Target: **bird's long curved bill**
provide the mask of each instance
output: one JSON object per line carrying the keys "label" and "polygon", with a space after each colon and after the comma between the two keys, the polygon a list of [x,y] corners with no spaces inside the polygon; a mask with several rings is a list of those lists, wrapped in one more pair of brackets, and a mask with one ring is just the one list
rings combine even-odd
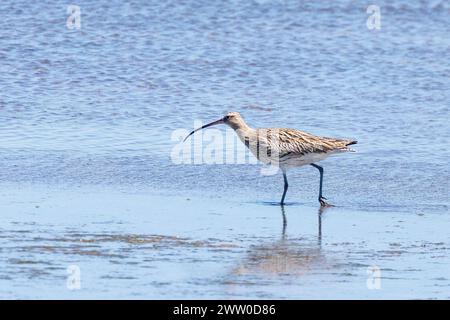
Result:
{"label": "bird's long curved bill", "polygon": [[189,137],[196,132],[205,128],[215,125],[223,123],[223,119],[219,119],[219,120],[212,122],[201,127],[196,129],[189,133],[189,135],[187,136],[186,137],[183,141],[184,143],[187,139]]}

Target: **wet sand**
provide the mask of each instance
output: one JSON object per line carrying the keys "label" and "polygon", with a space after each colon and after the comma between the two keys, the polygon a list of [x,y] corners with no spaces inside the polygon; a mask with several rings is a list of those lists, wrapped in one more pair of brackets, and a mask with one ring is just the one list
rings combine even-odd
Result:
{"label": "wet sand", "polygon": [[[282,209],[267,202],[247,202],[217,198],[189,198],[178,196],[163,196],[149,190],[132,193],[98,188],[59,189],[3,186],[0,193],[0,266],[0,298],[74,299],[109,298],[163,299],[168,298],[193,299],[199,298],[246,299],[338,299],[342,298],[363,299],[429,299],[450,297],[450,266],[448,233],[449,217],[447,211],[414,213],[409,212],[356,210],[337,206],[321,212],[318,207],[291,203]],[[80,268],[81,289],[70,290],[67,285],[69,275],[67,268],[74,265]],[[379,276],[367,271],[372,265],[380,269],[379,288],[368,289],[368,279]],[[376,282],[369,280],[369,288]]]}

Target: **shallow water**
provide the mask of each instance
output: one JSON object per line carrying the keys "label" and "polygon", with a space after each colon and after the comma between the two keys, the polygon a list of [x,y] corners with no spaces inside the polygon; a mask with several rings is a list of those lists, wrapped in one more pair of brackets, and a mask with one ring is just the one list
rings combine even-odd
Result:
{"label": "shallow water", "polygon": [[[382,15],[381,30],[367,30],[366,2],[341,0],[328,4],[315,1],[235,1],[221,2],[202,1],[164,2],[76,1],[81,9],[81,30],[67,30],[67,3],[48,1],[44,4],[24,1],[0,2],[0,298],[450,298],[449,252],[449,177],[450,25],[449,2],[378,1]],[[240,112],[253,127],[294,127],[320,135],[355,138],[357,153],[341,155],[322,161],[325,171],[324,195],[336,206],[319,215],[317,203],[318,173],[313,167],[290,170],[285,233],[280,206],[270,205],[279,200],[283,188],[281,175],[262,176],[259,164],[173,164],[170,154],[178,142],[170,139],[175,129],[192,130],[195,120],[211,121],[231,110]],[[81,267],[81,290],[69,290],[66,285],[68,265]],[[367,284],[369,266],[380,267],[381,289],[368,290]],[[195,158],[205,149],[196,148]]]}
{"label": "shallow water", "polygon": [[[364,211],[335,207],[319,212],[316,207],[292,204],[284,207],[285,228],[283,225],[283,212],[279,206],[230,200],[154,196],[139,192],[118,192],[114,190],[36,190],[32,187],[2,192],[2,224],[0,242],[3,269],[0,273],[1,298],[268,298],[408,298],[449,298],[450,279],[448,272],[450,245],[446,236],[450,219],[446,211],[422,213],[386,211]],[[67,286],[68,267],[74,265],[80,268],[81,289],[69,290]],[[379,267],[381,273],[380,288],[369,290],[366,282],[373,276],[366,269],[371,266]]]}

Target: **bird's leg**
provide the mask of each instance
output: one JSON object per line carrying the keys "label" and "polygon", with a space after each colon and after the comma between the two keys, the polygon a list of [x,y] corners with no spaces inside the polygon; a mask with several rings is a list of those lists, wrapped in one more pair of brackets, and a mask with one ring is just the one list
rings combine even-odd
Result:
{"label": "bird's leg", "polygon": [[279,204],[283,205],[285,204],[284,201],[286,193],[288,189],[288,183],[286,173],[283,169],[284,186],[284,191],[282,196],[281,203]]}
{"label": "bird's leg", "polygon": [[325,201],[326,199],[326,198],[322,196],[323,175],[323,171],[324,171],[322,167],[313,163],[311,163],[311,167],[312,166],[318,169],[320,173],[320,182],[319,191],[319,195],[318,199],[322,207],[331,206]]}

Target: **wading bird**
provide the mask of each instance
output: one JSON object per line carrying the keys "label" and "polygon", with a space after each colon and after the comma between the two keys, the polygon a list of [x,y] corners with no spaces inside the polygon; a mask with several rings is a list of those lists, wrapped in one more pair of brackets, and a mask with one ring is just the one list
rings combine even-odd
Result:
{"label": "wading bird", "polygon": [[280,204],[284,205],[285,196],[288,189],[288,183],[286,173],[289,168],[311,165],[319,170],[320,176],[319,194],[318,199],[322,206],[329,206],[326,202],[326,198],[322,196],[323,168],[315,163],[324,159],[333,154],[352,151],[348,146],[358,143],[354,140],[340,139],[316,136],[299,130],[280,128],[272,128],[254,129],[249,127],[238,112],[229,112],[223,118],[205,125],[192,131],[184,140],[199,130],[218,124],[226,124],[234,130],[240,139],[261,162],[279,167],[283,173],[284,183],[284,190]]}

